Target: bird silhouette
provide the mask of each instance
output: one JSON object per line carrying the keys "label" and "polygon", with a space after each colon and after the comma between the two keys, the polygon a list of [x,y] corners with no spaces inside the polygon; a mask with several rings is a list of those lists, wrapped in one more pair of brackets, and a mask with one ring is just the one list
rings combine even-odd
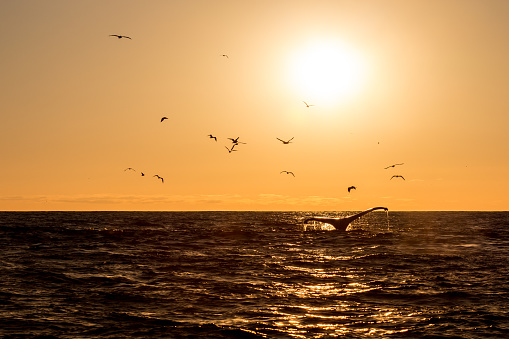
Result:
{"label": "bird silhouette", "polygon": [[236,147],[235,146],[235,143],[231,148],[230,150],[226,145],[225,147],[228,151],[230,153],[234,151],[238,151],[232,148]]}
{"label": "bird silhouette", "polygon": [[164,117],[161,118],[160,122],[162,122],[167,119],[168,119],[168,118],[164,116]]}
{"label": "bird silhouette", "polygon": [[127,168],[123,171],[132,170],[130,171],[134,171],[136,170],[130,167]]}
{"label": "bird silhouette", "polygon": [[242,144],[246,144],[246,143],[238,141],[239,137],[235,138],[229,138],[227,139],[231,140],[234,145]]}
{"label": "bird silhouette", "polygon": [[140,172],[141,174],[141,176],[145,176],[146,175],[142,172]]}
{"label": "bird silhouette", "polygon": [[229,60],[229,56],[225,54],[223,54],[220,56],[228,58]]}
{"label": "bird silhouette", "polygon": [[406,179],[401,175],[393,175],[390,180],[392,180],[392,178],[402,178],[404,180]]}
{"label": "bird silhouette", "polygon": [[210,134],[209,135],[208,134],[209,138],[214,139],[217,143],[217,137],[214,136]]}
{"label": "bird silhouette", "polygon": [[287,141],[285,141],[279,138],[275,138],[280,141],[284,144],[288,144],[292,142],[290,141],[294,139],[294,137],[293,137]]}
{"label": "bird silhouette", "polygon": [[405,163],[396,163],[398,164],[394,164],[386,167],[383,169],[387,169],[392,167],[392,168],[399,165],[403,165]]}
{"label": "bird silhouette", "polygon": [[111,36],[117,37],[119,39],[125,38],[130,39],[132,38],[128,36],[120,35],[113,34],[109,36]]}
{"label": "bird silhouette", "polygon": [[305,103],[306,107],[310,108],[308,107],[313,106],[315,105],[310,105],[304,101],[303,102]]}
{"label": "bird silhouette", "polygon": [[280,174],[284,173],[289,174],[290,174],[295,177],[294,173],[290,171],[281,171]]}
{"label": "bird silhouette", "polygon": [[162,183],[164,183],[164,179],[158,175],[157,174],[152,177],[156,177],[162,181]]}
{"label": "bird silhouette", "polygon": [[356,189],[356,187],[355,186],[352,186],[348,187],[348,191],[349,193],[352,189]]}

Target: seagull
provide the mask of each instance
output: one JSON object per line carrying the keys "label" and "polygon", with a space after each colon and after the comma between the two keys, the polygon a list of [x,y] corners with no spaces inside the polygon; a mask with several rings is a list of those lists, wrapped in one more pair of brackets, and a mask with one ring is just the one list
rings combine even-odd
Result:
{"label": "seagull", "polygon": [[396,177],[397,179],[398,177],[403,179],[404,181],[405,179],[403,176],[399,175],[393,175],[390,180],[393,180],[391,179]]}
{"label": "seagull", "polygon": [[165,117],[162,117],[160,121],[162,122],[167,119],[169,118]]}
{"label": "seagull", "polygon": [[157,174],[152,177],[156,177],[162,181],[162,183],[164,183],[164,179],[158,175]]}
{"label": "seagull", "polygon": [[229,59],[228,55],[224,54],[223,54],[220,56],[228,58]]}
{"label": "seagull", "polygon": [[242,144],[246,144],[246,143],[238,141],[239,137],[235,138],[236,139],[232,138],[229,138],[227,139],[231,140],[234,145]]}
{"label": "seagull", "polygon": [[349,193],[352,189],[356,189],[356,187],[355,186],[352,186],[348,187],[348,191]]}
{"label": "seagull", "polygon": [[226,145],[225,147],[228,151],[230,153],[234,151],[238,151],[233,149],[236,144],[234,144],[231,148],[230,150]]}
{"label": "seagull", "polygon": [[132,170],[130,171],[134,171],[136,170],[130,167],[127,168],[123,171]]}
{"label": "seagull", "polygon": [[294,173],[290,171],[281,171],[280,174],[284,173],[289,174],[290,174],[295,177]]}
{"label": "seagull", "polygon": [[308,107],[313,106],[315,105],[311,105],[307,104],[304,100],[303,102],[305,103],[306,107],[310,108]]}
{"label": "seagull", "polygon": [[386,167],[383,169],[386,169],[400,165],[403,165],[405,163],[397,163],[399,164],[394,164]]}
{"label": "seagull", "polygon": [[293,137],[287,141],[285,141],[279,138],[275,138],[277,139],[283,143],[284,144],[288,144],[292,142],[290,141],[294,139],[294,137]]}
{"label": "seagull", "polygon": [[129,36],[119,35],[112,34],[114,35],[109,35],[111,36],[118,37],[116,38],[120,39],[124,38],[131,39]]}
{"label": "seagull", "polygon": [[208,134],[209,138],[214,139],[217,143],[217,137],[214,136],[210,134],[209,135]]}

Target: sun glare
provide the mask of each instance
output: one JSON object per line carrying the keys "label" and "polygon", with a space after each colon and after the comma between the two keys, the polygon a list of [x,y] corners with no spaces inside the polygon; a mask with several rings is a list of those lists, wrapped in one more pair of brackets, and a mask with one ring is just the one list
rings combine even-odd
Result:
{"label": "sun glare", "polygon": [[321,42],[308,45],[296,52],[290,64],[290,77],[293,84],[304,99],[317,103],[329,105],[352,97],[356,93],[358,92],[365,80],[365,64],[361,56],[355,51],[342,44],[336,43],[327,43]]}

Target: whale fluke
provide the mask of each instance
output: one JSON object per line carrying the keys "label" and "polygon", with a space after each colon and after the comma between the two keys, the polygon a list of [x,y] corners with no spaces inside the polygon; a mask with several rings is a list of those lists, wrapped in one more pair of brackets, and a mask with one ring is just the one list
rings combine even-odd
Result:
{"label": "whale fluke", "polygon": [[345,231],[351,222],[372,211],[382,209],[388,212],[388,208],[384,207],[373,207],[361,212],[354,215],[342,218],[315,217],[308,218],[304,220],[304,223],[307,223],[311,221],[317,221],[327,223],[332,225],[336,230]]}

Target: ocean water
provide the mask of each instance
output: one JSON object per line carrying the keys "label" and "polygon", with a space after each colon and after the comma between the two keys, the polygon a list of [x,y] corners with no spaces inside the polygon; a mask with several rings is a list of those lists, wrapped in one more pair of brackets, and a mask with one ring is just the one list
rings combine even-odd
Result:
{"label": "ocean water", "polygon": [[317,222],[306,227],[301,220],[310,215],[341,216],[349,213],[312,212],[0,212],[0,336],[7,338],[361,338],[500,338],[509,337],[509,212],[391,212],[387,215],[384,211],[371,213],[354,223],[347,232],[334,231]]}

